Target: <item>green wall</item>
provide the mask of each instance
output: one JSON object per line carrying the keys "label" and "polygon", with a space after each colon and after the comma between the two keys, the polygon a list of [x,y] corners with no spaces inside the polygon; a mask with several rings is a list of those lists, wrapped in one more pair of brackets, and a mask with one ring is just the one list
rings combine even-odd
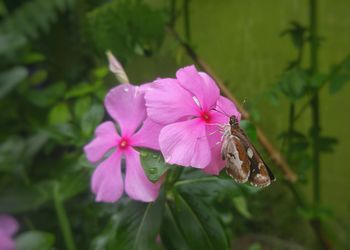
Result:
{"label": "green wall", "polygon": [[[272,106],[263,96],[269,88],[273,86],[289,60],[295,58],[296,52],[287,36],[280,37],[281,32],[287,28],[292,20],[296,20],[306,26],[308,25],[308,1],[298,0],[191,0],[191,41],[197,51],[215,71],[227,84],[233,93],[242,101],[246,99],[248,103],[258,103],[258,108],[261,114],[260,124],[277,147],[279,143],[275,137],[287,126],[288,106],[287,100],[282,100],[279,106]],[[323,134],[336,137],[340,140],[335,152],[322,157],[322,187],[324,192],[323,200],[325,205],[334,209],[337,214],[341,215],[350,214],[350,196],[347,192],[349,186],[350,166],[348,158],[350,147],[350,85],[344,88],[342,92],[335,95],[329,95],[327,87],[322,90],[321,99],[321,114]],[[327,73],[332,64],[340,62],[346,55],[350,55],[350,2],[346,0],[337,0],[331,1],[319,0],[319,33],[323,38],[319,54],[320,69]],[[128,69],[133,80],[137,82],[151,79],[157,76],[170,76],[175,74],[174,69],[192,62],[182,54],[180,49],[168,38],[160,54],[151,60],[138,58],[128,64]],[[306,132],[309,127],[309,110],[298,123],[298,128]],[[159,6],[165,3],[161,1],[149,1]],[[309,182],[306,193],[311,193]],[[143,71],[146,63],[149,70]],[[182,27],[181,21],[178,27],[180,31]],[[170,56],[176,52],[176,58]],[[308,59],[303,63],[307,65]],[[163,69],[160,73],[159,66]],[[304,52],[308,55],[308,49]]]}

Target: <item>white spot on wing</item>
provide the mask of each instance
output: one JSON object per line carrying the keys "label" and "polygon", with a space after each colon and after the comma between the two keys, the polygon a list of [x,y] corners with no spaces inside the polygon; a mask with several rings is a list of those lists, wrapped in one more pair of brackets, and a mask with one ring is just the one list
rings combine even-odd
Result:
{"label": "white spot on wing", "polygon": [[247,151],[248,157],[251,158],[253,157],[253,150],[250,148],[248,148]]}

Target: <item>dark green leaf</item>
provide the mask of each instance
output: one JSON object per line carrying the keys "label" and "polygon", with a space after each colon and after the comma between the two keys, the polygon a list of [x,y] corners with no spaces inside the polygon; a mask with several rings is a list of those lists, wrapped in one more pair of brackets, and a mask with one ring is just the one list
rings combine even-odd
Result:
{"label": "dark green leaf", "polygon": [[52,105],[58,101],[59,99],[63,97],[66,87],[64,82],[57,82],[43,89],[33,90],[29,91],[26,97],[27,97],[30,102],[39,107],[47,107]]}
{"label": "dark green leaf", "polygon": [[165,21],[161,12],[150,8],[149,6],[142,1],[112,1],[88,13],[88,21],[90,33],[94,43],[101,53],[103,53],[108,49],[115,53],[122,62],[131,55],[151,55],[160,45],[164,36],[164,31]]}
{"label": "dark green leaf", "polygon": [[12,137],[10,137],[0,145],[0,171],[4,171],[8,172],[15,171],[24,167],[24,166],[21,160],[22,155],[26,153],[25,152],[27,148],[26,141],[20,137],[16,136]]}
{"label": "dark green leaf", "polygon": [[6,71],[1,72],[0,75],[0,84],[1,82],[0,89],[0,99],[4,98],[7,94],[11,92],[20,82],[26,78],[28,74],[27,70],[23,67],[18,66]]}
{"label": "dark green leaf", "polygon": [[125,249],[150,250],[156,248],[156,238],[159,231],[161,221],[163,213],[164,201],[164,197],[159,197],[155,202],[151,203],[142,203],[138,202],[130,201],[127,205],[123,210],[114,235],[113,242],[109,245],[108,249],[114,250],[115,249]]}
{"label": "dark green leaf", "polygon": [[0,55],[3,55],[12,53],[22,47],[27,43],[27,39],[19,34],[15,32],[11,31],[12,32],[6,32],[8,33],[1,32],[0,37]]}
{"label": "dark green leaf", "polygon": [[167,202],[165,205],[165,209],[160,233],[163,244],[166,246],[166,249],[173,250],[182,249],[180,250],[185,250],[189,249],[189,246],[179,225],[175,218],[172,210]]}
{"label": "dark green leaf", "polygon": [[163,157],[159,152],[147,149],[142,149],[140,153],[142,166],[147,176],[150,181],[154,182],[158,181],[163,174],[169,169],[170,165],[166,164]]}
{"label": "dark green leaf", "polygon": [[348,82],[350,81],[350,74],[348,75],[340,74],[336,74],[331,78],[329,88],[329,92],[332,94],[334,94],[341,90],[344,85]]}
{"label": "dark green leaf", "polygon": [[310,86],[316,89],[317,89],[321,87],[325,84],[327,79],[327,75],[321,74],[320,73],[313,75],[311,78],[310,82]]}
{"label": "dark green leaf", "polygon": [[102,105],[98,104],[94,104],[82,117],[81,124],[81,128],[84,135],[91,135],[93,131],[96,127],[102,120],[104,115],[104,109]]}
{"label": "dark green leaf", "polygon": [[10,189],[0,193],[0,213],[16,213],[28,211],[33,210],[39,207],[45,203],[48,199],[47,195],[40,190],[40,188],[24,187],[15,187],[17,188]]}
{"label": "dark green leaf", "polygon": [[279,85],[282,92],[283,93],[289,98],[293,101],[297,100],[302,97],[303,97],[306,92],[307,86],[307,76],[306,72],[298,68],[293,68],[289,70],[285,72],[284,72],[280,80]]}
{"label": "dark green leaf", "polygon": [[52,126],[47,130],[46,131],[51,137],[56,139],[62,142],[67,143],[67,139],[75,139],[75,138],[77,135],[76,131],[74,129],[73,125],[69,123],[64,123],[62,124],[57,124]]}
{"label": "dark green leaf", "polygon": [[[207,204],[203,202],[197,197],[181,192],[175,192],[175,202],[169,202],[169,211],[173,216],[175,223],[172,227],[178,226],[177,238],[181,234],[180,239],[184,238],[189,249],[228,249],[228,244],[224,230],[216,215]],[[174,241],[170,240],[171,235],[165,235],[166,231],[164,231],[162,237],[166,240],[167,244],[174,244]],[[178,249],[176,245],[170,245],[169,249]]]}
{"label": "dark green leaf", "polygon": [[79,171],[80,172],[73,173],[63,176],[63,178],[59,180],[59,189],[60,197],[64,200],[68,199],[75,196],[83,191],[88,189],[88,185],[89,181],[88,180],[88,176],[85,172]]}
{"label": "dark green leaf", "polygon": [[333,94],[341,90],[345,85],[347,83],[350,81],[350,56],[348,56],[338,64],[334,65],[332,70],[331,71],[330,80],[329,91],[332,95]]}
{"label": "dark green leaf", "polygon": [[338,143],[338,139],[333,137],[328,137],[324,136],[319,138],[318,145],[317,145],[320,151],[324,152],[328,152],[329,153],[334,152],[334,148]]}
{"label": "dark green leaf", "polygon": [[281,35],[290,35],[292,41],[294,46],[298,49],[302,48],[305,41],[305,34],[307,30],[308,29],[296,21],[292,21],[294,22],[291,22],[290,28],[289,28],[284,31],[283,31]]}
{"label": "dark green leaf", "polygon": [[51,250],[55,241],[55,236],[49,233],[38,231],[29,231],[23,233],[16,237],[16,249],[19,250]]}
{"label": "dark green leaf", "polygon": [[220,196],[229,194],[231,197],[241,193],[241,191],[235,182],[231,179],[224,179],[219,177],[213,176],[204,176],[199,178],[192,178],[179,181],[175,183],[175,187],[182,192],[190,194],[201,198],[209,202],[211,202],[216,198]]}

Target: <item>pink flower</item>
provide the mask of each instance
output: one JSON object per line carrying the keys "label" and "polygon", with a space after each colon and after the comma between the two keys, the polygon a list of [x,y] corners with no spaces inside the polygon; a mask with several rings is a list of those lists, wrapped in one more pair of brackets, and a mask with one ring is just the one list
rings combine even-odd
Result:
{"label": "pink flower", "polygon": [[15,248],[15,242],[12,238],[14,235],[18,230],[19,226],[16,220],[11,216],[2,214],[1,216],[0,214],[0,250],[14,250]]}
{"label": "pink flower", "polygon": [[146,118],[146,113],[143,90],[129,84],[124,84],[110,90],[105,99],[105,107],[110,116],[114,119],[119,126],[121,135],[118,134],[114,123],[110,121],[104,122],[97,127],[95,131],[95,139],[84,147],[85,153],[89,161],[94,162],[100,161],[106,154],[107,152],[112,151],[110,155],[100,163],[94,172],[92,178],[91,186],[93,192],[96,196],[96,201],[111,202],[117,201],[121,196],[123,192],[123,184],[121,168],[121,161],[124,156],[126,160],[125,190],[129,197],[133,199],[148,202],[154,201],[158,195],[160,183],[153,183],[147,178],[141,165],[139,152],[135,150],[135,147],[144,147],[159,150],[158,138],[161,126]]}
{"label": "pink flower", "polygon": [[186,167],[190,166],[203,169],[206,173],[218,174],[224,166],[224,162],[221,158],[220,153],[221,148],[218,144],[221,140],[221,134],[218,125],[227,124],[229,120],[228,116],[235,115],[240,119],[240,114],[233,103],[224,97],[220,96],[219,89],[213,79],[207,74],[203,72],[198,72],[194,66],[188,66],[178,70],[176,74],[176,79],[170,78],[160,79],[156,80],[154,84],[147,89],[145,96],[148,116],[154,121],[160,124],[167,125],[160,132],[159,140],[161,151],[168,163],[181,165]]}

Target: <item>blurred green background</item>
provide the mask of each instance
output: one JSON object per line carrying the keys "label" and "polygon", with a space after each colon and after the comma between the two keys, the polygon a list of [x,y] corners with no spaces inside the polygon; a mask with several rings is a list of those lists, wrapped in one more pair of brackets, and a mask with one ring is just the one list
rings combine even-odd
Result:
{"label": "blurred green background", "polygon": [[[319,102],[321,134],[329,137],[329,148],[321,153],[320,191],[322,199],[317,211],[300,206],[295,200],[278,167],[270,164],[278,179],[271,187],[256,194],[244,194],[244,206],[234,211],[230,231],[233,249],[321,249],[318,239],[306,221],[320,218],[334,249],[346,249],[350,244],[350,198],[348,194],[350,170],[347,165],[347,152],[350,147],[350,119],[347,110],[350,106],[350,64],[346,58],[350,53],[350,2],[346,0],[317,0],[317,26],[319,38],[318,63],[318,76],[325,80],[316,88],[308,88],[308,80],[301,80],[306,87],[297,98],[291,98],[279,87],[291,61],[297,57],[298,50],[291,38],[298,38],[298,33],[284,32],[292,27],[293,22],[305,28],[303,54],[299,67],[309,74],[310,58],[309,1],[295,0],[218,0],[139,1],[47,0],[1,0],[0,5],[0,52],[1,56],[0,89],[1,128],[0,171],[0,212],[14,214],[21,221],[21,231],[37,229],[55,235],[55,249],[66,249],[52,211],[57,211],[57,200],[53,208],[51,203],[52,193],[61,193],[59,200],[65,201],[76,241],[83,245],[77,249],[97,249],[96,237],[103,230],[113,207],[94,203],[88,187],[92,167],[84,159],[81,148],[92,138],[94,128],[104,117],[102,102],[104,96],[117,82],[108,71],[105,50],[111,50],[123,64],[132,83],[137,84],[149,82],[158,77],[173,77],[179,67],[194,63],[169,30],[173,29],[213,70],[251,114],[253,122],[259,125],[272,142],[286,157],[299,178],[295,185],[305,200],[311,204],[313,199],[312,148],[309,133],[312,121],[312,108],[307,107],[295,124],[295,130],[303,135],[303,143],[294,153],[295,159],[289,157],[281,134],[288,129],[291,101],[300,111],[315,91],[319,91]],[[335,77],[334,65],[343,71]]]}

